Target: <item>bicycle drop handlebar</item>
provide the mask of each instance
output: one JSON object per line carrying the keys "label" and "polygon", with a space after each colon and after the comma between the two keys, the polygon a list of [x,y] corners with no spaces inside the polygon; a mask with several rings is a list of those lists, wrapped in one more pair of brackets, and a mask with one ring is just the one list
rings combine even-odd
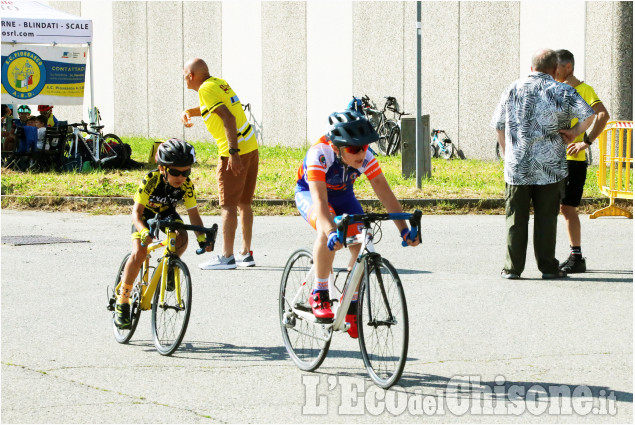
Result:
{"label": "bicycle drop handlebar", "polygon": [[[413,241],[418,237],[420,242],[422,240],[421,233],[421,221],[422,211],[416,210],[412,213],[377,213],[355,214],[351,215],[345,214],[335,217],[334,221],[337,226],[337,236],[339,241],[346,247],[346,235],[349,224],[363,223],[365,227],[370,228],[370,224],[378,221],[399,220],[409,220],[411,228],[407,238]],[[402,240],[402,246],[407,246],[407,242]]]}
{"label": "bicycle drop handlebar", "polygon": [[172,218],[162,219],[155,217],[147,221],[149,228],[151,237],[156,239],[159,235],[159,228],[169,228],[175,230],[197,231],[206,235],[206,241],[204,246],[196,250],[196,254],[199,255],[203,254],[209,245],[213,251],[218,228],[218,224],[214,224],[209,228],[193,225],[187,225],[183,223],[175,221]]}

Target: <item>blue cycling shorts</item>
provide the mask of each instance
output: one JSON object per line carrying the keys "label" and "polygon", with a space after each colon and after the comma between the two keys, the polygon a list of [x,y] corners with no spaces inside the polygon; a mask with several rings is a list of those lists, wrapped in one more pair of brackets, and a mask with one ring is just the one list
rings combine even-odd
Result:
{"label": "blue cycling shorts", "polygon": [[[364,212],[359,202],[355,196],[353,191],[344,191],[340,194],[334,195],[329,194],[328,199],[330,213],[336,216],[341,215],[345,213],[350,214],[363,214]],[[310,191],[305,190],[295,192],[295,200],[298,210],[304,219],[315,229],[318,217],[318,213],[314,206]],[[347,236],[351,236],[360,233],[359,224],[351,224],[348,229]]]}

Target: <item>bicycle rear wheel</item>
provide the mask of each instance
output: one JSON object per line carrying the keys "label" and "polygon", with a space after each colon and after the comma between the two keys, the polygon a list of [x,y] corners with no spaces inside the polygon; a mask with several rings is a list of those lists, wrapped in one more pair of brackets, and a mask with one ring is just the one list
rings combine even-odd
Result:
{"label": "bicycle rear wheel", "polygon": [[166,356],[174,353],[178,348],[185,334],[188,324],[191,310],[192,290],[191,277],[187,266],[179,258],[174,258],[170,260],[171,265],[168,274],[173,270],[179,275],[181,303],[177,300],[177,291],[173,289],[170,291],[166,290],[164,294],[164,304],[159,307],[160,293],[161,293],[160,282],[155,292],[152,307],[152,331],[154,340],[154,344],[159,353]]}
{"label": "bicycle rear wheel", "polygon": [[395,128],[399,128],[395,121],[390,120],[386,120],[378,131],[379,139],[377,143],[379,151],[382,155],[389,155],[391,147],[390,143],[392,134]]}
{"label": "bicycle rear wheel", "polygon": [[376,259],[369,259],[367,273],[360,293],[358,309],[358,327],[360,348],[363,360],[373,382],[381,388],[388,388],[395,384],[401,377],[407,357],[409,334],[408,316],[405,295],[398,274],[394,268],[387,260],[380,257]]}
{"label": "bicycle rear wheel", "polygon": [[141,312],[139,305],[139,297],[134,295],[139,292],[140,285],[142,278],[142,271],[140,271],[133,287],[133,295],[130,308],[131,312],[131,325],[129,329],[119,329],[115,323],[115,316],[114,307],[117,297],[116,288],[121,280],[125,266],[131,254],[129,252],[122,261],[116,277],[115,283],[113,287],[109,292],[109,309],[112,308],[112,323],[114,336],[117,342],[123,344],[128,343],[135,331],[138,324]]}
{"label": "bicycle rear wheel", "polygon": [[308,301],[313,285],[314,277],[312,253],[306,249],[300,249],[293,253],[285,266],[281,282],[279,298],[279,317],[284,344],[291,358],[300,369],[306,371],[313,371],[321,365],[327,355],[330,344],[332,333],[330,327],[327,332],[318,324],[310,322],[293,312],[293,308],[312,314]]}
{"label": "bicycle rear wheel", "polygon": [[400,152],[401,148],[401,139],[400,128],[395,123],[395,127],[391,131],[388,138],[388,155],[395,155]]}

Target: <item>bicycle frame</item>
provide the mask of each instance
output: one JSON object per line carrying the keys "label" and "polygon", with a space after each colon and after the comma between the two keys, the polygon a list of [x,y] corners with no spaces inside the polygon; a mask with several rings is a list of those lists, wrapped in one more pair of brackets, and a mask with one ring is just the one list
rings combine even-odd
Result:
{"label": "bicycle frame", "polygon": [[[293,313],[309,323],[321,326],[326,332],[330,329],[337,331],[347,331],[351,325],[344,320],[354,295],[367,271],[367,257],[371,255],[376,255],[372,241],[372,235],[369,229],[365,227],[360,234],[347,238],[347,244],[361,244],[362,245],[353,269],[349,274],[346,282],[341,292],[334,284],[331,273],[329,280],[329,291],[330,297],[337,303],[332,303],[332,309],[334,313],[334,318],[332,322],[328,323],[322,322],[315,318],[312,312],[295,308],[296,303],[301,295],[303,287],[312,282],[307,282],[315,266],[312,266],[307,273],[303,283],[296,294],[291,303]],[[332,336],[332,332],[326,339],[324,340],[329,340]]]}
{"label": "bicycle frame", "polygon": [[[160,295],[159,306],[163,308],[165,291],[167,284],[168,273],[163,271],[169,270],[169,261],[176,251],[176,231],[168,228],[167,238],[162,241],[158,241],[149,245],[147,255],[140,272],[143,276],[140,291],[139,308],[142,310],[150,310],[153,297],[159,283]],[[165,248],[159,263],[151,280],[148,282],[149,274],[149,262],[152,252],[163,247]],[[184,308],[181,296],[180,275],[177,270],[174,270],[175,292],[180,307]],[[120,281],[115,290],[118,292],[122,283]]]}

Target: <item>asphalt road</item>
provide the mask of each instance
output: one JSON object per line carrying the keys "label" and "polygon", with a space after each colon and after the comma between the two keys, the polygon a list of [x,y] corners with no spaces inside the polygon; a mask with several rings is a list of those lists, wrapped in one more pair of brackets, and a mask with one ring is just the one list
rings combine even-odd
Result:
{"label": "asphalt road", "polygon": [[[633,221],[622,218],[582,219],[583,239],[589,272],[559,281],[541,280],[529,244],[527,270],[518,282],[499,278],[506,248],[503,216],[423,216],[424,243],[418,248],[400,248],[396,229],[388,223],[377,249],[397,267],[404,285],[410,314],[410,342],[408,362],[399,386],[388,392],[376,388],[367,377],[356,341],[336,333],[327,359],[317,373],[301,372],[290,360],[283,345],[279,327],[277,305],[279,283],[285,261],[294,249],[311,246],[312,230],[298,217],[256,217],[254,244],[257,267],[227,271],[202,271],[195,266],[207,258],[196,256],[192,247],[184,256],[194,281],[192,317],[182,346],[171,358],[158,355],[152,343],[149,312],[142,315],[137,333],[129,345],[117,344],[112,335],[110,313],[106,311],[106,286],[113,283],[119,263],[129,247],[129,217],[2,210],[1,216],[2,423],[90,422],[224,423],[247,422],[322,423],[417,422],[558,422],[633,422]],[[16,246],[5,244],[6,236],[58,236],[89,242]],[[562,260],[567,254],[568,244],[561,219],[557,252]],[[203,217],[206,225],[221,221],[218,217]]]}

